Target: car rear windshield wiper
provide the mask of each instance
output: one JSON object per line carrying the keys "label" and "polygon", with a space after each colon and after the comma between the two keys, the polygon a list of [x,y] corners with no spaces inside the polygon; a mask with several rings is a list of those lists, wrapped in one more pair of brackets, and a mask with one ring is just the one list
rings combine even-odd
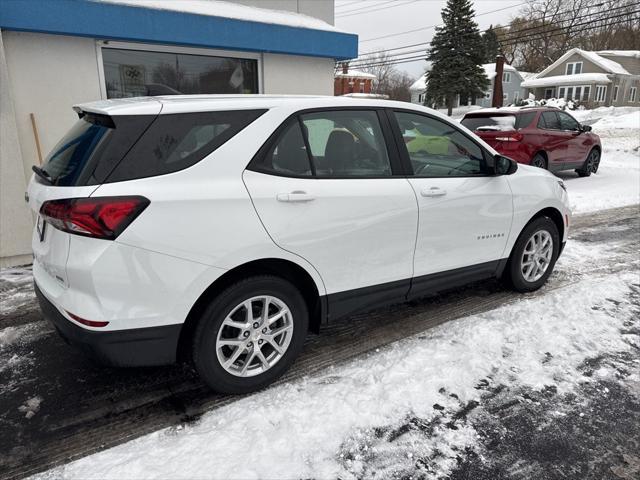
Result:
{"label": "car rear windshield wiper", "polygon": [[50,185],[53,185],[53,181],[51,176],[43,169],[35,165],[32,166],[32,171],[35,173],[42,179]]}

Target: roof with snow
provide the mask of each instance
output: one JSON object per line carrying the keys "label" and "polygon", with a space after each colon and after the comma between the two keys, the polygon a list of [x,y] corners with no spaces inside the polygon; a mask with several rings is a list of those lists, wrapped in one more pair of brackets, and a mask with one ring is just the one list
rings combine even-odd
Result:
{"label": "roof with snow", "polygon": [[427,73],[425,73],[416,80],[410,87],[410,91],[416,91],[423,92],[427,87]]}
{"label": "roof with snow", "polygon": [[527,80],[521,83],[522,87],[530,88],[563,85],[575,85],[597,83],[612,83],[607,74],[603,73],[581,73],[583,74],[565,75],[546,77],[537,77],[533,79]]}
{"label": "roof with snow", "polygon": [[340,78],[342,77],[351,78],[377,79],[376,75],[353,69],[349,69],[347,73],[343,73],[341,70],[335,74],[335,77]]}
{"label": "roof with snow", "polygon": [[[606,71],[613,74],[629,75],[629,72],[618,63],[602,56],[595,52],[583,50],[578,48],[574,48],[568,51],[557,60],[537,75],[537,78],[540,79],[548,73],[564,62],[573,55],[577,54]],[[577,75],[572,75],[570,76],[574,77]]]}
{"label": "roof with snow", "polygon": [[0,11],[0,29],[88,37],[93,38],[235,50],[276,53],[331,58],[342,60],[357,57],[358,35],[343,32],[317,18],[292,12],[252,7],[224,1],[214,0],[2,0]]}
{"label": "roof with snow", "polygon": [[535,78],[537,75],[537,73],[533,72],[528,72],[520,71],[518,72],[524,80],[527,80]]}
{"label": "roof with snow", "polygon": [[[490,63],[481,65],[484,70],[487,76],[491,81],[496,75],[496,63]],[[512,72],[519,73],[516,68],[512,66],[505,63],[503,67],[503,72]]]}
{"label": "roof with snow", "polygon": [[607,56],[612,56],[629,57],[640,58],[640,50],[604,50],[596,52],[597,54]]}

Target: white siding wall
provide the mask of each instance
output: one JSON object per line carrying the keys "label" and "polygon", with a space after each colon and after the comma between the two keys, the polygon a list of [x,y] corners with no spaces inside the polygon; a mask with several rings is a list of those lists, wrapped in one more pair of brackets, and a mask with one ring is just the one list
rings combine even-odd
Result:
{"label": "white siding wall", "polygon": [[273,54],[263,54],[263,73],[264,77],[263,89],[264,93],[277,94],[308,94],[333,95],[334,67],[333,59]]}

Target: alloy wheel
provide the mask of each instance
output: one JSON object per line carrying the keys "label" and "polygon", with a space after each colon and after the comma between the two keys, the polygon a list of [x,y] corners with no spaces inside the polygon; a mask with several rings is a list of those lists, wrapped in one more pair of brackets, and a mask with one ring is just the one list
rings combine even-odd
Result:
{"label": "alloy wheel", "polygon": [[551,234],[545,230],[539,230],[531,236],[525,246],[521,260],[521,271],[524,278],[527,282],[537,282],[544,274],[550,265],[553,254],[553,240]]}
{"label": "alloy wheel", "polygon": [[285,354],[291,342],[294,327],[292,314],[288,306],[280,298],[264,295],[249,298],[234,307],[221,324],[216,341],[216,352],[218,360],[225,371],[235,376],[242,377],[250,377],[264,373],[276,364]]}

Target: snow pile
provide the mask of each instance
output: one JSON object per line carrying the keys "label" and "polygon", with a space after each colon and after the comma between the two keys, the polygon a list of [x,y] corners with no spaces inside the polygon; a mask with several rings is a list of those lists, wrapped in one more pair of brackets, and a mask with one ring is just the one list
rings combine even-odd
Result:
{"label": "snow pile", "polygon": [[255,7],[217,0],[92,0],[144,8],[175,11],[193,14],[237,19],[262,23],[278,24],[301,28],[331,31],[342,31],[317,18],[293,12]]}
{"label": "snow pile", "polygon": [[[568,100],[561,98],[558,99],[554,98],[537,100],[532,98],[528,98],[526,99],[520,99],[515,106],[543,106],[554,107],[559,108],[563,110],[574,110],[578,108],[578,104],[572,100]],[[513,104],[509,106],[514,106]]]}
{"label": "snow pile", "polygon": [[[561,392],[573,392],[579,382],[593,381],[579,373],[579,366],[587,359],[609,352],[629,352],[632,347],[625,342],[620,330],[633,313],[633,306],[627,299],[630,283],[637,282],[637,274],[623,274],[587,279],[537,297],[523,298],[516,303],[485,313],[445,324],[315,377],[275,387],[233,403],[205,415],[197,425],[166,429],[85,458],[43,474],[35,478],[231,478],[244,479],[267,478],[360,478],[369,458],[378,454],[385,459],[372,473],[372,478],[392,478],[406,466],[422,471],[415,459],[428,460],[424,470],[436,476],[447,476],[462,451],[478,448],[478,434],[469,423],[461,422],[454,429],[437,423],[432,433],[414,440],[410,433],[399,438],[396,449],[392,444],[373,441],[377,428],[401,425],[409,417],[428,422],[445,410],[481,400],[482,391],[477,385],[520,385],[541,390],[551,386]],[[617,305],[615,316],[606,310],[612,301]],[[566,301],[568,297],[586,299],[579,302]]]}
{"label": "snow pile", "polygon": [[25,418],[30,419],[36,415],[40,408],[42,402],[42,398],[37,396],[29,399],[22,405],[17,409],[21,412],[25,414]]}
{"label": "snow pile", "polygon": [[578,121],[583,122],[593,123],[605,117],[607,117],[611,119],[617,117],[631,113],[635,113],[640,116],[640,107],[615,107],[613,106],[607,107],[602,106],[594,109],[586,109],[582,107],[571,113]]}

